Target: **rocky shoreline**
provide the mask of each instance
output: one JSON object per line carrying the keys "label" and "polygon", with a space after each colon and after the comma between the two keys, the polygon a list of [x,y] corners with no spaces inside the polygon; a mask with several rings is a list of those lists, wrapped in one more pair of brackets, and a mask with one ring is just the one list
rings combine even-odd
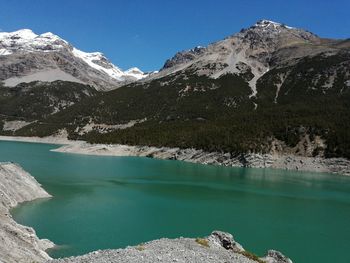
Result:
{"label": "rocky shoreline", "polygon": [[170,160],[176,160],[202,164],[217,165],[231,167],[264,168],[268,168],[290,170],[329,173],[339,174],[341,175],[350,176],[350,160],[343,158],[304,157],[291,154],[284,154],[278,153],[268,154],[250,153],[233,155],[229,153],[215,152],[206,152],[202,150],[161,147],[139,146],[133,146],[113,144],[91,144],[84,141],[73,141],[67,139],[66,134],[62,134],[62,136],[51,136],[42,138],[32,137],[0,136],[0,140],[7,141],[13,141],[54,144],[60,145],[57,149],[53,149],[52,151],[64,153],[105,156],[136,156]]}
{"label": "rocky shoreline", "polygon": [[139,156],[162,159],[173,160],[177,160],[195,163],[233,167],[268,168],[292,170],[318,172],[333,173],[350,176],[350,160],[343,158],[335,158],[309,157],[297,156],[290,154],[258,154],[254,153],[231,155],[230,153],[212,152],[206,152],[201,150],[191,149],[169,148],[165,147],[159,148],[155,147],[141,146],[114,145],[100,144],[91,144],[80,141],[76,141],[52,150],[58,152],[92,155],[111,156]]}
{"label": "rocky shoreline", "polygon": [[24,202],[42,198],[49,198],[50,196],[31,175],[26,172],[18,165],[11,163],[0,163],[0,241],[0,262],[7,263],[17,263],[40,262],[44,262],[50,258],[45,250],[54,246],[54,245],[51,241],[44,239],[39,239],[36,235],[34,229],[19,224],[14,221],[10,213],[10,209]]}

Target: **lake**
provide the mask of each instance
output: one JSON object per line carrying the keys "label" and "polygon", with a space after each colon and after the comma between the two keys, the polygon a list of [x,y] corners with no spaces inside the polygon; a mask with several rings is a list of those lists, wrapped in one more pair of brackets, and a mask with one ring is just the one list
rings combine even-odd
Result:
{"label": "lake", "polygon": [[350,178],[336,175],[264,169],[229,168],[136,157],[109,157],[89,156],[51,152],[56,145],[0,141],[0,161],[10,161],[18,163],[38,180],[54,198],[26,203],[11,211],[17,222],[33,227],[40,238],[47,238],[61,246],[49,252],[52,257],[59,257],[83,254],[97,249],[120,248],[163,237],[175,238],[180,236],[193,237],[201,237],[210,234],[212,230],[220,230],[232,233],[237,241],[246,249],[262,256],[269,249],[275,249],[284,253],[298,263],[323,262],[350,262]]}

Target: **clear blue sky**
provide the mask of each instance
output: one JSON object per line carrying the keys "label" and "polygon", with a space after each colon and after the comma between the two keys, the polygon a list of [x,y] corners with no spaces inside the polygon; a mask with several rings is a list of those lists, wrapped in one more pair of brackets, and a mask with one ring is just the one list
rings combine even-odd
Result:
{"label": "clear blue sky", "polygon": [[38,34],[50,31],[62,37],[83,51],[101,51],[114,63],[124,69],[136,66],[146,71],[159,69],[167,58],[171,57],[175,52],[199,45],[204,45],[221,39],[255,23],[258,19],[268,19],[284,23],[288,25],[307,29],[323,37],[340,38],[350,38],[350,0],[296,0],[292,1],[278,0],[242,0],[238,1],[228,0],[104,0],[0,0],[0,27],[2,31],[12,31],[28,27]]}

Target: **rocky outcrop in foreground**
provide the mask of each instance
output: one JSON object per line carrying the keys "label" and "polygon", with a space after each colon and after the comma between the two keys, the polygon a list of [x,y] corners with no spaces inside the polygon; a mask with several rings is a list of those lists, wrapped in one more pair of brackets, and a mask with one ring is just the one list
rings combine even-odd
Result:
{"label": "rocky outcrop in foreground", "polygon": [[17,263],[40,262],[50,259],[45,250],[53,246],[53,243],[48,240],[40,240],[36,235],[33,229],[16,223],[10,215],[9,210],[20,203],[40,198],[47,198],[51,196],[46,191],[42,189],[39,183],[30,175],[17,165],[12,163],[0,163],[0,249],[0,262],[7,263]]}
{"label": "rocky outcrop in foreground", "polygon": [[99,263],[107,263],[116,262],[120,263],[141,262],[145,263],[162,262],[166,263],[174,262],[185,263],[190,262],[213,263],[222,263],[226,262],[239,263],[292,263],[292,261],[281,253],[273,250],[268,251],[266,257],[260,258],[249,252],[244,250],[242,246],[234,240],[231,234],[218,231],[214,231],[211,235],[206,238],[201,238],[193,239],[189,238],[165,239],[165,238],[130,247],[123,249],[96,251],[82,256],[53,260],[47,263],[86,263],[90,262]]}

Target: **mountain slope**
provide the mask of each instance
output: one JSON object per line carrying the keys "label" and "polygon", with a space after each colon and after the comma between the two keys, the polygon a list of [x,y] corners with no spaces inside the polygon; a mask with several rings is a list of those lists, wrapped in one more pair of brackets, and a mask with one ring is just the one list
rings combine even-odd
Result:
{"label": "mountain slope", "polygon": [[188,51],[183,51],[178,53],[172,58],[167,60],[159,75],[162,76],[175,73],[188,68],[200,75],[210,76],[212,78],[217,78],[227,73],[231,73],[244,76],[252,90],[251,96],[256,96],[256,81],[272,68],[277,67],[284,63],[295,63],[297,59],[307,56],[314,55],[323,52],[338,52],[338,47],[334,45],[335,41],[320,38],[314,34],[304,30],[290,27],[276,22],[265,20],[260,20],[253,26],[223,40],[212,44],[207,47],[197,47]]}
{"label": "mountain slope", "polygon": [[39,82],[23,83],[11,88],[7,87],[0,87],[0,127],[3,126],[3,130],[7,133],[16,130],[29,124],[48,117],[88,97],[95,96],[99,93],[92,87],[78,83],[62,81],[55,81],[50,83],[44,82]]}
{"label": "mountain slope", "polygon": [[140,82],[132,83],[118,89],[86,99],[56,114],[48,116],[41,122],[31,124],[17,131],[16,135],[37,135],[42,136],[53,134],[62,129],[66,129],[71,138],[81,138],[93,142],[101,142],[203,149],[207,151],[221,151],[233,154],[245,152],[286,153],[304,156],[350,157],[350,56],[349,41],[343,40],[323,39],[307,31],[293,28],[274,22],[262,20],[251,27],[225,39],[205,47],[197,47],[191,50],[179,53],[166,62],[161,71]]}
{"label": "mountain slope", "polygon": [[113,89],[127,83],[138,80],[148,76],[135,67],[125,72],[114,65],[100,52],[88,53],[79,50],[61,38],[49,32],[44,34],[38,35],[27,29],[9,33],[5,32],[0,32],[0,81],[3,81],[5,86],[11,87],[23,82],[38,81],[52,81],[59,80],[76,82],[92,86],[99,90],[108,90]]}

